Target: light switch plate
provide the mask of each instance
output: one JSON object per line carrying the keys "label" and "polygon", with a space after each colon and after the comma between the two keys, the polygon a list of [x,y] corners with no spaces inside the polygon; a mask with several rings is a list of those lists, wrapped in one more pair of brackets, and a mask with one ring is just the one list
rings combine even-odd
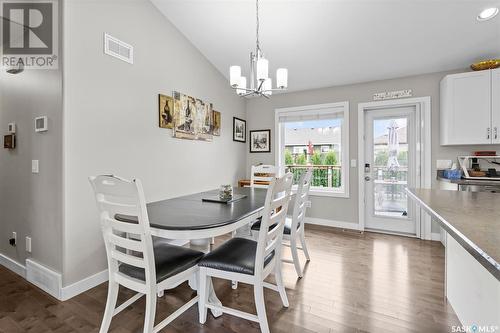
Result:
{"label": "light switch plate", "polygon": [[356,159],[352,159],[351,162],[351,166],[352,168],[356,168],[357,166],[357,160]]}
{"label": "light switch plate", "polygon": [[26,239],[26,243],[25,241],[26,246],[25,250],[27,251],[25,252],[31,253],[32,251],[31,237],[28,237],[27,235]]}
{"label": "light switch plate", "polygon": [[8,126],[8,133],[11,134],[15,134],[16,132],[16,124],[14,123],[9,123]]}
{"label": "light switch plate", "polygon": [[32,160],[32,173],[37,174],[39,173],[39,160]]}

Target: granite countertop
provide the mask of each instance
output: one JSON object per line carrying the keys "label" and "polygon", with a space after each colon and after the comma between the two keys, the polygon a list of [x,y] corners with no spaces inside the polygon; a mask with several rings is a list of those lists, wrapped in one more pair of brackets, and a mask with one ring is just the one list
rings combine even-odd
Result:
{"label": "granite countertop", "polygon": [[408,195],[433,216],[446,231],[489,271],[500,281],[500,194],[480,192],[471,192],[419,189],[407,189]]}

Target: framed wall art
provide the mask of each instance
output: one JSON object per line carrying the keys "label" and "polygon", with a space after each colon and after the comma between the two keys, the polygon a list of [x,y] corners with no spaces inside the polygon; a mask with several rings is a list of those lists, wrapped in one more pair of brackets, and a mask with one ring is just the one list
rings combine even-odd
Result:
{"label": "framed wall art", "polygon": [[265,130],[254,130],[250,131],[250,153],[254,153],[271,152],[271,129]]}
{"label": "framed wall art", "polygon": [[235,141],[245,143],[246,141],[246,121],[242,119],[235,117],[233,117],[233,141]]}

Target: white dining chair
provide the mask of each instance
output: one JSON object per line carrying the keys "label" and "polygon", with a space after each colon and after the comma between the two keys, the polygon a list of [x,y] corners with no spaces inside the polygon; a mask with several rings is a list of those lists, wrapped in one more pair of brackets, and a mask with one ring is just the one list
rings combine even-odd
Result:
{"label": "white dining chair", "polygon": [[[304,220],[309,203],[309,193],[311,184],[312,172],[312,168],[308,168],[307,171],[302,174],[299,180],[294,202],[292,217],[287,217],[285,223],[284,230],[283,245],[290,248],[293,260],[286,259],[282,259],[283,262],[294,264],[296,272],[299,278],[303,278],[303,269],[301,265],[298,253],[298,250],[302,250],[305,256],[306,261],[310,261],[310,256],[307,247],[305,237],[305,225]],[[261,222],[259,220],[253,224],[251,228],[254,238],[257,238],[261,228]],[[297,246],[300,240],[301,247]]]}
{"label": "white dining chair", "polygon": [[[199,263],[200,270],[199,309],[200,323],[204,324],[207,316],[207,308],[216,310],[259,323],[262,332],[269,333],[269,328],[266,313],[263,287],[279,292],[284,307],[288,307],[289,305],[282,278],[280,258],[281,258],[282,240],[287,208],[289,204],[293,175],[289,173],[281,178],[274,178],[268,187],[263,213],[262,224],[268,232],[262,233],[257,241],[244,238],[232,238],[216,249],[206,255]],[[234,309],[209,303],[208,298],[208,290],[212,277],[252,284],[254,288],[254,295],[257,315],[251,314]],[[268,275],[274,272],[276,285],[264,281]],[[268,225],[273,227],[267,229]]]}
{"label": "white dining chair", "polygon": [[[98,176],[89,178],[95,193],[108,262],[109,280],[107,301],[100,331],[101,333],[108,332],[112,318],[143,296],[146,295],[146,304],[144,326],[143,333],[158,332],[199,300],[197,296],[192,299],[154,327],[157,296],[165,290],[174,288],[185,281],[192,277],[197,277],[198,269],[197,263],[204,256],[202,252],[179,246],[172,245],[165,240],[151,236],[150,227],[142,185],[139,180],[129,181],[113,176]],[[138,293],[117,307],[116,306],[118,293],[120,285]],[[119,216],[127,217],[129,221],[119,220]],[[138,221],[130,223],[131,218]]]}
{"label": "white dining chair", "polygon": [[258,188],[267,188],[269,185],[261,184],[256,183],[259,182],[270,182],[277,174],[277,168],[272,165],[260,165],[256,166],[251,166],[251,176],[250,183],[249,187]]}

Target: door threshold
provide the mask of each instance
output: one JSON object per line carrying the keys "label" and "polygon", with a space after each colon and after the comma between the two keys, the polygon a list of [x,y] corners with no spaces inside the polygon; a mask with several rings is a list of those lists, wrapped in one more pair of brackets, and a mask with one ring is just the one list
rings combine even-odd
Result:
{"label": "door threshold", "polygon": [[366,233],[367,232],[370,232],[384,234],[390,235],[401,236],[412,238],[418,238],[416,234],[407,233],[399,232],[388,231],[379,229],[365,228]]}

